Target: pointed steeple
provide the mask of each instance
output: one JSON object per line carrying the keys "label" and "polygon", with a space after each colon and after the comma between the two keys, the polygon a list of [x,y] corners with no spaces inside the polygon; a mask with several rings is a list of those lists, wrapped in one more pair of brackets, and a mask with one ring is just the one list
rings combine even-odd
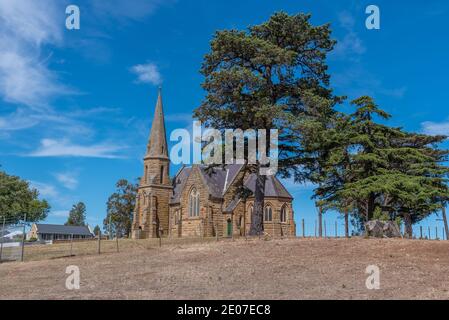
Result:
{"label": "pointed steeple", "polygon": [[163,110],[162,95],[162,90],[159,86],[158,100],[157,101],[150,134],[149,141],[147,147],[147,152],[145,158],[168,158],[166,135],[164,116]]}

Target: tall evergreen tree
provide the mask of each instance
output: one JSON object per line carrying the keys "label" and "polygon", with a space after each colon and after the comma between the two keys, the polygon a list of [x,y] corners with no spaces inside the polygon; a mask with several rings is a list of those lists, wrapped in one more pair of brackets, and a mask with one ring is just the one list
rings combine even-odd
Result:
{"label": "tall evergreen tree", "polygon": [[[328,88],[329,78],[325,61],[327,53],[332,50],[335,43],[330,37],[330,25],[314,26],[309,23],[310,15],[303,14],[289,15],[283,12],[275,13],[266,23],[250,27],[248,31],[228,30],[216,32],[211,44],[211,52],[205,56],[201,71],[205,78],[203,85],[207,95],[201,106],[195,110],[194,115],[206,125],[220,130],[229,129],[267,129],[266,141],[270,141],[269,129],[279,129],[279,172],[286,177],[293,174],[300,179],[302,153],[298,137],[299,132],[292,129],[297,118],[310,111],[304,103],[305,95],[331,98],[331,92]],[[264,195],[266,176],[260,174],[261,164],[247,165],[244,171],[257,173],[254,208],[251,220],[250,235],[256,235],[263,231],[263,217]]]}
{"label": "tall evergreen tree", "polygon": [[131,232],[132,220],[132,215],[134,210],[138,186],[124,179],[120,179],[116,184],[117,189],[109,198],[107,202],[107,215],[103,222],[104,230],[108,232],[110,231],[120,236],[127,235]]}
{"label": "tall evergreen tree", "polygon": [[322,166],[321,183],[315,194],[329,208],[348,211],[352,207],[361,219],[367,221],[373,219],[376,209],[389,215],[392,220],[398,217],[402,218],[406,226],[406,234],[412,237],[412,224],[420,220],[439,209],[447,197],[446,177],[449,171],[443,164],[449,152],[435,148],[436,144],[444,140],[443,136],[430,136],[405,132],[399,128],[393,128],[376,122],[375,117],[385,120],[391,117],[378,107],[370,97],[362,97],[352,102],[358,110],[348,117],[340,116],[332,129],[321,132],[330,141],[327,146],[329,154]]}
{"label": "tall evergreen tree", "polygon": [[76,203],[78,204],[73,205],[71,210],[70,210],[68,219],[66,223],[64,224],[67,226],[85,226],[86,212],[86,207],[84,203],[82,202]]}

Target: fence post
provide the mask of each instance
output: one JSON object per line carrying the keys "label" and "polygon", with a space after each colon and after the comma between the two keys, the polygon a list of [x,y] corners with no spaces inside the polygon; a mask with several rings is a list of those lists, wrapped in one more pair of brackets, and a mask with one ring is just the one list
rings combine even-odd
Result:
{"label": "fence post", "polygon": [[302,219],[302,230],[303,238],[305,238],[305,219]]}
{"label": "fence post", "polygon": [[438,235],[438,228],[436,225],[435,230],[436,241],[437,240],[439,240]]}
{"label": "fence post", "polygon": [[101,229],[98,233],[98,240],[97,251],[100,256],[101,252]]}
{"label": "fence post", "polygon": [[[0,241],[0,264],[2,261],[2,257],[3,245],[3,241],[2,239],[4,238],[1,238]],[[5,228],[6,217],[5,216],[3,217],[2,232],[4,232]]]}
{"label": "fence post", "polygon": [[73,255],[73,234],[71,234],[71,238],[70,251],[70,257],[74,256]]}
{"label": "fence post", "polygon": [[335,223],[335,237],[338,238],[338,225],[336,220]]}
{"label": "fence post", "polygon": [[323,236],[322,231],[322,222],[323,224],[322,217],[322,209],[320,205],[319,209],[318,220],[318,231],[319,237],[322,237]]}
{"label": "fence post", "polygon": [[428,228],[428,237],[430,241],[431,239],[430,225]]}
{"label": "fence post", "polygon": [[315,239],[317,236],[317,222],[315,219],[315,226],[314,224],[315,230],[314,235],[315,233]]}
{"label": "fence post", "polygon": [[349,215],[348,210],[349,209],[345,208],[344,218],[345,220],[345,237],[348,238],[349,238]]}
{"label": "fence post", "polygon": [[25,213],[24,218],[23,228],[22,245],[21,258],[21,262],[25,261],[24,260],[24,254],[25,238],[26,238],[25,231],[27,215]]}
{"label": "fence post", "polygon": [[116,233],[116,247],[118,253],[119,251],[119,240],[117,232]]}
{"label": "fence post", "polygon": [[324,220],[324,237],[327,238],[327,231],[326,220]]}
{"label": "fence post", "polygon": [[423,229],[421,225],[420,227],[420,238],[422,241],[423,237]]}

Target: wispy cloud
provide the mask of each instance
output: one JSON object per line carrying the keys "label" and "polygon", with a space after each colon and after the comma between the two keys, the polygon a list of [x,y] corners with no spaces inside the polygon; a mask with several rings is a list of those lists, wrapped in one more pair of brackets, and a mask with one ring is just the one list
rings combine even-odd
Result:
{"label": "wispy cloud", "polygon": [[54,174],[59,183],[61,183],[65,188],[70,190],[74,190],[78,187],[78,183],[79,183],[77,174],[74,172],[61,172],[63,173],[58,173]]}
{"label": "wispy cloud", "polygon": [[447,121],[439,122],[434,122],[428,121],[421,123],[421,129],[423,133],[430,135],[444,135],[449,136],[449,120],[445,120]]}
{"label": "wispy cloud", "polygon": [[40,1],[24,0],[20,1],[12,0],[0,0],[0,7],[0,62],[0,94],[6,102],[21,104],[39,110],[48,105],[48,100],[54,96],[70,92],[67,88],[59,82],[54,73],[50,71],[46,64],[47,58],[42,58],[44,46],[49,44],[54,45],[60,44],[62,40],[62,30],[58,16],[58,3],[54,0],[44,0]]}
{"label": "wispy cloud", "polygon": [[362,40],[358,34],[355,30],[355,25],[356,21],[353,15],[347,11],[339,12],[338,18],[340,27],[344,30],[345,34],[343,38],[339,39],[335,48],[331,56],[340,58],[344,58],[352,60],[357,60],[359,56],[366,52],[366,48]]}
{"label": "wispy cloud", "polygon": [[59,218],[67,218],[69,215],[69,210],[54,210],[53,212],[53,209],[50,213],[51,216]]}
{"label": "wispy cloud", "polygon": [[44,198],[55,198],[58,196],[58,192],[56,188],[52,185],[45,183],[34,181],[29,181],[30,185],[30,187],[35,189],[38,190],[40,196]]}
{"label": "wispy cloud", "polygon": [[28,156],[35,157],[75,157],[98,158],[105,158],[109,159],[124,158],[117,153],[124,148],[113,144],[103,143],[104,144],[84,145],[76,144],[66,139],[59,140],[51,139],[43,139],[41,142],[41,146],[35,151],[31,152]]}
{"label": "wispy cloud", "polygon": [[160,85],[162,82],[162,77],[156,64],[152,63],[148,63],[146,64],[139,64],[132,67],[130,68],[131,72],[137,75],[137,82],[142,83],[150,83],[154,85]]}

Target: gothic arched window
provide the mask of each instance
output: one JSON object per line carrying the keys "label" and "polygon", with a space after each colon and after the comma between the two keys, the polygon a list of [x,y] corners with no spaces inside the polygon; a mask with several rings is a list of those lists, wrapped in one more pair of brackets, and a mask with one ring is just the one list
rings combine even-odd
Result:
{"label": "gothic arched window", "polygon": [[199,209],[200,205],[199,194],[198,192],[194,187],[191,191],[189,198],[189,216],[192,217],[199,217]]}
{"label": "gothic arched window", "polygon": [[285,205],[281,208],[280,217],[280,221],[283,223],[287,222],[287,205]]}
{"label": "gothic arched window", "polygon": [[271,205],[270,207],[269,205],[265,207],[264,216],[264,221],[271,222],[272,220],[272,210]]}

